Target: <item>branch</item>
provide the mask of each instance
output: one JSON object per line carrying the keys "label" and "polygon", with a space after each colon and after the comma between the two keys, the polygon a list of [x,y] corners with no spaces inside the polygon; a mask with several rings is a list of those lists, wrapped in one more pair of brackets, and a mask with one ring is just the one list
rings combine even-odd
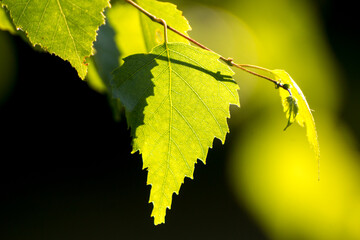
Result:
{"label": "branch", "polygon": [[270,72],[272,72],[268,69],[252,65],[244,64],[238,64],[234,62],[232,58],[226,58],[200,43],[188,36],[180,32],[174,28],[166,24],[164,20],[155,16],[131,0],[124,0],[136,8],[151,19],[153,21],[162,24],[166,28],[181,36],[201,48],[219,55],[221,60],[225,62],[230,66],[236,67],[251,74],[269,81],[275,84],[277,89],[278,88],[280,87],[289,92],[290,95],[292,95],[291,91],[288,84],[284,84],[269,77],[260,74],[255,72],[248,69],[246,68],[253,68]]}

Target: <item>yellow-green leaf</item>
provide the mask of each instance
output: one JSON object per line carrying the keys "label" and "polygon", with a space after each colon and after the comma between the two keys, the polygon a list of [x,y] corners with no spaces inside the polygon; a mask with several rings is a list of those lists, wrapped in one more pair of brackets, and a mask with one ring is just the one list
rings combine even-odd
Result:
{"label": "yellow-green leaf", "polygon": [[114,31],[114,41],[116,45],[116,49],[113,51],[118,51],[120,54],[118,62],[118,66],[122,64],[122,59],[132,54],[141,53],[147,53],[144,37],[142,33],[140,19],[139,15],[139,11],[129,4],[117,4],[107,11],[107,19],[108,23]]}
{"label": "yellow-green leaf", "polygon": [[[311,110],[303,93],[299,87],[289,74],[283,70],[273,70],[271,71],[274,75],[276,80],[284,84],[288,84],[292,94],[290,102],[289,101],[289,92],[283,89],[284,88],[279,88],[280,94],[285,112],[288,119],[290,124],[295,121],[301,126],[306,127],[307,137],[310,144],[314,150],[318,160],[320,156],[320,151],[315,123]],[[290,106],[293,109],[289,110]],[[297,109],[297,114],[295,114],[296,112]]]}
{"label": "yellow-green leaf", "polygon": [[84,79],[87,72],[86,58],[93,55],[93,43],[96,38],[96,32],[100,25],[104,24],[104,17],[103,12],[106,7],[110,6],[109,0],[50,0],[3,0],[2,2],[10,12],[10,15],[17,29],[23,30],[27,35],[30,41],[34,45],[39,45],[44,49],[49,52],[57,55],[63,59],[69,61],[79,74],[80,78]]}
{"label": "yellow-green leaf", "polygon": [[183,43],[169,43],[155,47],[150,54],[140,54],[132,55],[124,59],[124,64],[114,72],[113,96],[119,98],[125,107],[127,119],[130,126],[133,138],[133,152],[139,151],[142,155],[144,168],[148,170],[148,184],[152,185],[150,199],[154,206],[152,213],[155,224],[165,223],[166,208],[170,209],[173,193],[178,194],[181,185],[186,177],[193,178],[195,162],[199,159],[205,162],[208,151],[215,137],[224,142],[228,129],[227,120],[230,116],[229,109],[230,104],[239,105],[238,86],[232,78],[233,73],[228,66],[220,62],[218,55]]}
{"label": "yellow-green leaf", "polygon": [[12,34],[15,34],[16,32],[16,30],[8,16],[4,8],[1,7],[1,4],[0,6],[0,30],[7,31],[8,31]]}
{"label": "yellow-green leaf", "polygon": [[[115,4],[107,13],[108,20],[115,33],[115,42],[123,58],[135,53],[146,53],[151,52],[152,48],[164,42],[163,36],[164,32],[164,27],[160,24],[151,20],[137,9],[129,4]],[[174,4],[156,1],[157,0],[137,0],[136,2],[143,8],[157,17],[165,20],[169,26],[173,27],[182,33],[186,35],[191,29],[187,20],[177,8]],[[169,42],[178,42],[189,43],[186,39],[168,30],[168,38]]]}
{"label": "yellow-green leaf", "polygon": [[[169,3],[165,2],[161,2],[154,0],[136,0],[137,3],[146,10],[158,18],[164,19],[168,25],[187,35],[187,32],[191,30],[191,28],[186,18],[182,16],[182,12],[177,9],[176,5]],[[152,51],[152,48],[164,42],[163,35],[164,29],[162,25],[158,23],[153,22],[150,18],[139,12],[141,24],[146,46],[148,51]],[[168,31],[168,38],[170,42],[180,42],[189,44],[188,40],[176,34],[171,31]]]}

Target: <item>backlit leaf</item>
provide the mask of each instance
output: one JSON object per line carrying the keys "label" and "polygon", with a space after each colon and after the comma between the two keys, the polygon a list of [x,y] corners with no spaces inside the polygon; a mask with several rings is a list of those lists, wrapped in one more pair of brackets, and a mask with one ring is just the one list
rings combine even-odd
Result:
{"label": "backlit leaf", "polygon": [[[186,18],[182,16],[182,12],[177,9],[176,5],[169,3],[165,2],[161,2],[154,0],[135,0],[139,5],[154,15],[158,18],[164,19],[168,25],[187,35],[187,32],[191,30],[191,28]],[[150,18],[139,12],[142,30],[144,37],[147,50],[151,52],[152,48],[164,42],[163,35],[164,29],[161,24],[153,22]],[[168,31],[168,38],[170,42],[181,42],[189,44],[188,40],[172,32],[173,31]]]}
{"label": "backlit leaf", "polygon": [[[93,64],[89,64],[89,73],[87,77],[90,86],[98,91],[105,92],[108,87],[109,77],[114,69],[123,63],[123,58],[132,54],[141,53],[147,53],[151,51],[153,47],[163,42],[163,25],[152,21],[146,17],[142,17],[143,13],[138,10],[129,4],[114,4],[114,6],[106,11],[107,22],[99,28],[97,40],[94,44],[96,53],[92,58]],[[138,2],[144,7],[163,18],[174,27],[186,34],[186,31],[190,30],[187,20],[182,16],[182,12],[176,9],[175,5],[168,3],[160,2],[153,0],[144,0]],[[168,41],[173,42],[181,42],[188,43],[187,40],[169,31]],[[120,102],[118,99],[115,101],[110,100],[110,103],[113,108],[116,118],[119,119],[119,110]],[[111,90],[108,94],[111,99]]]}
{"label": "backlit leaf", "polygon": [[215,137],[224,142],[228,129],[227,120],[230,116],[229,109],[230,104],[239,105],[238,92],[238,87],[232,78],[233,73],[229,67],[219,61],[219,55],[182,43],[170,43],[155,47],[150,54],[138,54],[127,57],[124,64],[114,72],[113,95],[121,100],[126,109],[127,119],[130,126],[133,138],[133,152],[139,151],[142,155],[144,168],[148,169],[148,178],[147,183],[151,185],[150,201],[154,206],[152,213],[155,224],[165,223],[166,209],[171,207],[173,193],[178,194],[181,185],[186,177],[193,178],[194,166],[198,158],[205,163],[209,147],[211,147]]}
{"label": "backlit leaf", "polygon": [[120,55],[118,66],[123,63],[121,59],[132,54],[141,53],[146,53],[151,50],[147,51],[145,44],[145,40],[142,32],[139,14],[139,11],[129,4],[117,4],[107,11],[107,20],[114,32],[113,36],[116,47],[115,51],[119,51]]}
{"label": "backlit leaf", "polygon": [[[279,89],[285,113],[287,111],[287,117],[289,120],[289,122],[293,122],[295,120],[302,127],[306,126],[307,137],[310,144],[314,150],[318,160],[320,156],[320,151],[317,134],[315,123],[312,113],[312,111],[309,106],[303,93],[295,81],[291,78],[289,74],[283,70],[274,70],[270,72],[274,74],[276,80],[282,83],[290,85],[290,89],[292,93],[292,98],[293,98],[292,102],[296,101],[298,103],[295,105],[293,105],[294,110],[298,109],[296,117],[295,115],[291,116],[291,111],[289,111],[289,103],[288,99],[289,95],[288,91],[281,88]],[[292,112],[294,115],[295,113],[293,110]]]}
{"label": "backlit leaf", "polygon": [[[149,18],[129,4],[117,4],[107,11],[108,20],[115,33],[115,41],[118,49],[121,53],[121,56],[124,58],[132,54],[141,53],[146,53],[151,52],[152,48],[164,42],[163,35],[164,29],[162,25],[149,19]],[[167,23],[169,25],[175,28],[184,34],[191,29],[187,20],[183,16],[181,11],[177,10],[176,5],[169,3],[160,2],[155,0],[138,0],[137,3],[146,10],[158,17],[164,19]],[[168,30],[168,38],[169,42],[178,42],[189,43],[186,39]]]}
{"label": "backlit leaf", "polygon": [[104,19],[103,10],[109,6],[109,0],[94,0],[92,1],[84,0],[4,0],[2,2],[10,12],[10,15],[16,27],[24,31],[33,45],[39,45],[48,52],[53,53],[65,60],[68,60],[77,71],[80,77],[84,79],[87,72],[86,58],[94,54],[92,45],[96,38],[96,32],[99,26],[104,23]]}

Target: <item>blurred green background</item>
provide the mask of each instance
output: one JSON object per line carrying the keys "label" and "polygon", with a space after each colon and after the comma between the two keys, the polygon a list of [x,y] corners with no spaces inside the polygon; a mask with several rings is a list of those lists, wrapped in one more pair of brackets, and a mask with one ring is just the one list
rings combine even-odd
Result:
{"label": "blurred green background", "polygon": [[321,149],[320,181],[317,180],[318,165],[306,139],[305,129],[294,125],[283,132],[286,122],[278,93],[272,84],[237,70],[235,77],[240,86],[240,109],[232,108],[232,117],[229,121],[231,132],[224,147],[216,140],[205,167],[200,163],[196,165],[194,180],[186,180],[167,215],[166,224],[155,228],[150,217],[151,205],[147,204],[149,187],[145,186],[146,172],[141,170],[141,158],[137,155],[130,155],[130,140],[124,119],[119,123],[114,123],[106,97],[94,92],[78,79],[75,71],[66,63],[48,54],[34,51],[21,39],[0,31],[0,124],[1,136],[4,142],[1,147],[1,185],[3,193],[1,200],[0,239],[243,239],[360,239],[360,164],[359,151],[360,133],[358,112],[360,104],[358,91],[360,79],[357,68],[360,36],[356,19],[357,15],[354,1],[266,0],[238,1],[172,0],[182,10],[193,28],[190,36],[226,57],[233,57],[236,62],[253,64],[272,69],[285,69],[301,87],[314,113]]}

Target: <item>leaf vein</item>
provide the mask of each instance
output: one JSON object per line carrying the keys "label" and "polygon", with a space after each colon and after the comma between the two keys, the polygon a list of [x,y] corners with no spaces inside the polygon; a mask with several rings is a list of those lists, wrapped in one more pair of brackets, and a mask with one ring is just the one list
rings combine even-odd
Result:
{"label": "leaf vein", "polygon": [[[197,61],[188,56],[185,55],[175,50],[171,49],[171,51],[191,61],[198,65],[200,67],[204,69],[207,69],[203,66]],[[221,81],[216,81],[218,82],[226,88],[235,99],[236,97],[228,87]]]}
{"label": "leaf vein", "polygon": [[25,13],[26,10],[31,0],[28,0],[26,3],[26,4],[18,19],[15,24],[15,25],[19,25],[18,24]]}
{"label": "leaf vein", "polygon": [[93,16],[94,15],[89,14],[89,12],[82,8],[78,5],[72,2],[73,1],[63,0],[64,1],[65,1],[78,8],[78,9],[83,10],[81,11],[95,20],[97,20],[97,17]]}
{"label": "leaf vein", "polygon": [[49,49],[52,49],[52,47],[55,41],[54,40],[58,32],[59,20],[60,15],[58,15],[56,23],[56,27],[54,29],[54,33],[50,42]]}
{"label": "leaf vein", "polygon": [[[136,109],[139,104],[145,97],[144,97],[149,90],[149,88],[150,90],[152,86],[150,83],[146,89],[145,89],[140,98],[138,98],[138,100],[135,104],[133,108],[134,109]],[[157,77],[154,77],[154,81],[155,80],[165,72],[168,68],[165,68],[164,70],[157,75]]]}
{"label": "leaf vein", "polygon": [[37,37],[39,29],[40,29],[40,26],[43,20],[43,18],[50,2],[50,0],[48,0],[45,6],[40,19],[37,29],[34,35],[36,36],[34,37]]}
{"label": "leaf vein", "polygon": [[132,78],[133,78],[133,76],[145,68],[158,58],[167,50],[164,50],[164,51],[154,58],[149,61],[149,62],[145,64],[135,71],[134,72],[133,74],[132,74],[121,83],[124,83]]}
{"label": "leaf vein", "polygon": [[171,138],[172,141],[178,150],[183,159],[184,163],[185,162],[187,167],[190,172],[191,172],[191,168],[188,163],[181,150],[176,142]]}
{"label": "leaf vein", "polygon": [[173,107],[175,110],[182,118],[186,123],[187,125],[190,129],[196,138],[197,139],[202,151],[203,155],[204,158],[205,156],[205,151],[202,145],[199,137],[188,120],[187,119],[174,105]]}
{"label": "leaf vein", "polygon": [[174,70],[172,70],[184,83],[188,86],[197,97],[208,112],[215,121],[219,128],[222,134],[224,134],[224,132],[221,126],[216,117],[215,117],[213,113],[201,97],[192,87],[181,75]]}
{"label": "leaf vein", "polygon": [[62,7],[59,1],[60,0],[56,0],[57,2],[58,7],[61,14],[64,20],[65,24],[67,28],[68,33],[72,41],[74,49],[75,49],[75,52],[78,58],[79,64],[79,66],[82,66],[82,63],[81,58],[79,54],[77,49],[75,40],[72,35],[68,24],[67,19],[62,9]]}

